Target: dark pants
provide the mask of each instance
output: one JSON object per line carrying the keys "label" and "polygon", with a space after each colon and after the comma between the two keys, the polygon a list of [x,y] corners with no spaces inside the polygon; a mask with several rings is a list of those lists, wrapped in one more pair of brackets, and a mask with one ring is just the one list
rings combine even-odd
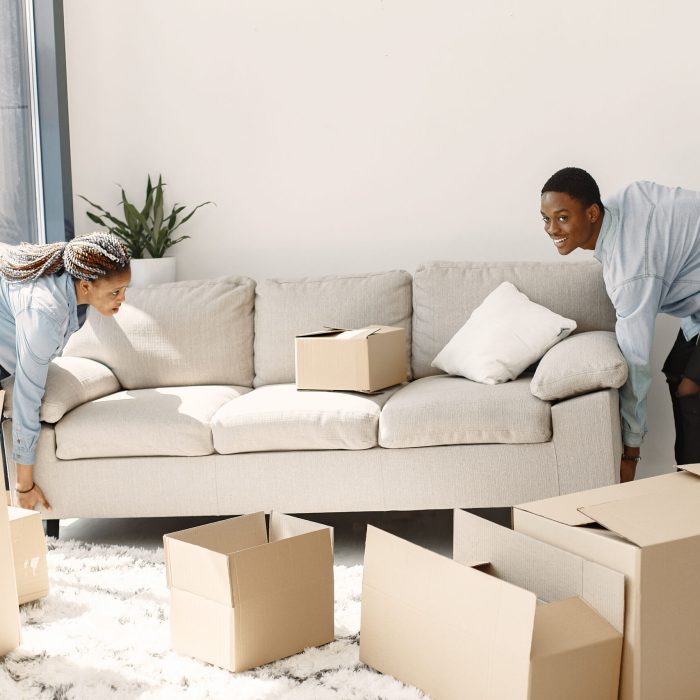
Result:
{"label": "dark pants", "polygon": [[676,434],[675,447],[675,458],[677,464],[700,463],[700,394],[678,397],[677,392],[681,380],[686,377],[700,384],[700,335],[687,342],[681,330],[663,366],[662,370],[666,376],[671,396]]}

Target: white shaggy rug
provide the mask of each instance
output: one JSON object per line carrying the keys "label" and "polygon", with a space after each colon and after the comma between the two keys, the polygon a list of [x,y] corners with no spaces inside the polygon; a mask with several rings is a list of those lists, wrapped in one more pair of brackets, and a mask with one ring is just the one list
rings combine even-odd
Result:
{"label": "white shaggy rug", "polygon": [[86,545],[70,540],[49,540],[50,596],[22,607],[23,645],[0,660],[0,699],[5,700],[114,700],[130,698],[169,700],[173,698],[256,700],[279,698],[291,700],[386,699],[409,700],[426,699],[422,693],[361,664],[358,655],[362,566],[335,568],[335,607],[336,641],[246,673],[235,674],[177,654],[169,649],[169,596],[165,581],[163,551],[115,546]]}

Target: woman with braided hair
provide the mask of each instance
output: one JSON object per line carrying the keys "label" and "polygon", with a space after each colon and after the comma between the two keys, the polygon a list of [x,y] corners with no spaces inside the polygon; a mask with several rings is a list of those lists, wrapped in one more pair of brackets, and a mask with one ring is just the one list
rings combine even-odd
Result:
{"label": "woman with braided hair", "polygon": [[125,245],[115,235],[99,232],[75,238],[69,242],[43,245],[22,244],[6,248],[0,256],[0,377],[14,376],[13,401],[13,453],[17,474],[15,486],[18,505],[32,510],[38,504],[50,510],[50,506],[41,489],[34,481],[33,468],[40,429],[39,411],[45,388],[49,362],[62,351],[71,335],[79,328],[78,305],[89,304],[106,317],[116,314],[125,297],[125,290],[130,281],[130,257]]}

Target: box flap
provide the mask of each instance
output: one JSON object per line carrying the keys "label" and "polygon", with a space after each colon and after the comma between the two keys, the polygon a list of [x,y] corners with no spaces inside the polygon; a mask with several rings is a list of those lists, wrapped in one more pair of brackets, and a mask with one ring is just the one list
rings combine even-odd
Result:
{"label": "box flap", "polygon": [[507,697],[527,697],[529,666],[536,602],[535,595],[368,525],[363,578],[363,602],[361,636],[361,659],[375,668],[437,695],[456,684],[473,692],[474,697],[497,700]]}
{"label": "box flap", "polygon": [[596,644],[604,640],[622,638],[622,632],[614,629],[608,622],[599,616],[595,610],[579,597],[572,597],[537,608],[532,649],[532,659],[553,656]]}
{"label": "box flap", "polygon": [[700,464],[695,464],[677,465],[678,469],[691,473],[695,475],[700,476]]}
{"label": "box flap", "polygon": [[581,509],[583,513],[603,526],[637,545],[643,547],[655,545],[696,536],[700,536],[700,501],[698,489],[670,489],[629,499],[591,505]]}
{"label": "box flap", "polygon": [[369,326],[358,329],[348,330],[341,333],[337,336],[337,340],[350,340],[365,339],[377,333],[382,328],[379,326]]}
{"label": "box flap", "polygon": [[559,548],[494,523],[462,510],[454,510],[454,560],[464,563],[475,560],[489,560],[494,575],[503,580],[533,592],[539,599],[548,603],[568,599],[575,596],[582,598],[590,605],[618,631],[622,633],[624,626],[624,575]]}
{"label": "box flap", "polygon": [[177,588],[225,605],[233,605],[230,570],[232,553],[267,544],[267,535],[264,512],[237,517],[164,535],[164,549],[168,586]]}
{"label": "box flap", "polygon": [[231,572],[234,604],[237,606],[258,598],[273,598],[280,595],[282,591],[298,591],[322,584],[333,589],[333,556],[329,526],[273,542],[263,547],[250,548],[231,555]]}
{"label": "box flap", "polygon": [[38,511],[25,509],[13,506],[8,506],[8,513],[9,521],[11,522],[34,517],[40,520],[42,519],[41,513]]}
{"label": "box flap", "polygon": [[304,333],[299,333],[295,335],[296,338],[317,337],[328,337],[337,335],[340,333],[351,329],[330,327],[327,326],[320,330]]}
{"label": "box flap", "polygon": [[669,474],[564,495],[518,505],[516,508],[571,526],[594,525],[594,520],[582,511],[584,507],[601,503],[627,499],[668,489],[682,490],[687,487],[700,488],[700,481],[692,474],[686,472]]}
{"label": "box flap", "polygon": [[275,511],[271,511],[270,515],[269,536],[269,543],[276,542],[288,538],[303,535],[321,530],[329,530],[332,545],[334,532],[332,527],[300,518],[288,515]]}

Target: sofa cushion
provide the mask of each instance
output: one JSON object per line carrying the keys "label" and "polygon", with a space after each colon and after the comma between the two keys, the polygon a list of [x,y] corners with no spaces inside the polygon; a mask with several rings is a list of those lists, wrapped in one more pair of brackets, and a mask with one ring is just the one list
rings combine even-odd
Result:
{"label": "sofa cushion", "polygon": [[420,267],[413,276],[413,294],[412,371],[415,378],[437,374],[441,371],[431,366],[431,362],[484,298],[504,281],[510,281],[532,301],[577,322],[578,332],[594,330],[614,330],[615,320],[614,309],[605,291],[602,275],[602,266],[595,260],[580,262],[554,262],[550,263],[530,262],[431,262]]}
{"label": "sofa cushion", "polygon": [[208,455],[214,452],[210,422],[212,417],[221,406],[251,390],[245,387],[219,386],[195,386],[122,391],[87,403],[70,412],[56,424],[56,454],[59,459],[144,456],[185,456]]}
{"label": "sofa cushion", "polygon": [[129,288],[119,313],[112,317],[104,317],[90,307],[85,325],[71,337],[62,355],[88,357],[104,364],[112,369],[124,389],[136,389],[167,386],[220,385],[252,386],[253,372],[253,322],[254,282],[246,278],[230,278],[186,281],[141,288]]}
{"label": "sofa cushion", "polygon": [[399,389],[387,402],[380,414],[379,445],[388,448],[399,448],[444,445],[487,443],[537,443],[549,441],[552,436],[550,405],[532,396],[529,386],[530,379],[519,379],[503,384],[485,385],[462,378],[443,375],[419,379]]}
{"label": "sofa cushion", "polygon": [[372,395],[344,392],[298,391],[293,383],[261,387],[221,407],[211,421],[215,450],[222,454],[269,451],[292,450],[366,449],[376,446],[380,409],[395,389]]}
{"label": "sofa cushion", "polygon": [[296,334],[312,332],[326,326],[345,328],[359,328],[373,324],[403,327],[407,329],[407,356],[410,360],[411,312],[411,275],[403,270],[389,272],[294,279],[270,279],[259,283],[256,289],[255,312],[255,386],[295,382],[295,339]]}
{"label": "sofa cushion", "polygon": [[[113,393],[120,390],[119,383],[111,370],[101,363],[81,357],[57,357],[49,363],[44,397],[41,405],[39,418],[43,422],[54,423],[61,419],[67,412],[84,403]],[[12,396],[14,384],[14,376],[2,381],[6,392],[4,407],[4,415],[8,418],[12,418]]]}
{"label": "sofa cushion", "polygon": [[533,395],[543,400],[558,400],[602,389],[621,387],[627,379],[628,371],[626,362],[618,346],[615,332],[598,331],[583,333],[567,338],[547,352],[538,365],[530,385]]}

